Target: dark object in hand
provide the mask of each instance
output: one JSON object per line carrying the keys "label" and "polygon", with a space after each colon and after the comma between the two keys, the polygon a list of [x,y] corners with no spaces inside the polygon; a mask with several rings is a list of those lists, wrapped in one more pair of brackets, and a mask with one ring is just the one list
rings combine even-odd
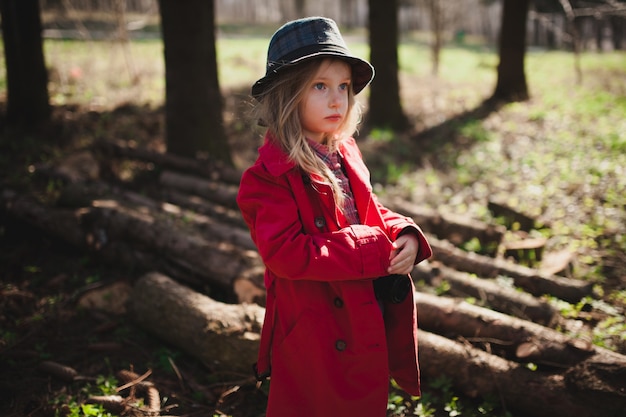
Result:
{"label": "dark object in hand", "polygon": [[374,280],[374,290],[376,299],[397,304],[405,300],[411,289],[410,279],[408,275],[399,275],[395,274],[378,278]]}

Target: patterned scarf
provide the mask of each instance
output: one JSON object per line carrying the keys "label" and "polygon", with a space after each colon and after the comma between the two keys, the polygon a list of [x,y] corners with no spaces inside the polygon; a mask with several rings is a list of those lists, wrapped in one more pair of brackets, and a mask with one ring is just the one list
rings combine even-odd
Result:
{"label": "patterned scarf", "polygon": [[338,179],[344,195],[344,203],[343,212],[350,224],[360,224],[360,221],[355,202],[348,179],[343,168],[342,157],[338,151],[333,152],[329,152],[329,148],[325,145],[316,142],[309,139],[306,140],[314,151],[329,168]]}

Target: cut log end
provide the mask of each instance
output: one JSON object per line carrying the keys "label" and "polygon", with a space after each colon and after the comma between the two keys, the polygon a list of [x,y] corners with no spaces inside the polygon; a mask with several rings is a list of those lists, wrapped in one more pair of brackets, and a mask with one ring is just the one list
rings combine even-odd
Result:
{"label": "cut log end", "polygon": [[239,303],[249,303],[247,304],[255,303],[264,306],[265,304],[265,291],[263,288],[259,288],[254,282],[244,278],[240,279],[236,279],[233,285],[234,291],[237,296]]}

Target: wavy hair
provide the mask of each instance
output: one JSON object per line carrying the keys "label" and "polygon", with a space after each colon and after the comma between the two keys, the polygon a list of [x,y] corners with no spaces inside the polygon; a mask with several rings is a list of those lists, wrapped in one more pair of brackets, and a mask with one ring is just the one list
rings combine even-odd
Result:
{"label": "wavy hair", "polygon": [[[331,170],[317,155],[309,145],[303,132],[299,112],[299,106],[314,77],[326,58],[309,60],[295,65],[286,69],[278,75],[260,98],[255,110],[255,115],[262,125],[267,126],[272,137],[288,155],[290,159],[305,172],[321,177],[333,190],[334,199],[338,207],[343,210],[344,196],[338,180]],[[354,134],[361,119],[361,107],[355,99],[352,87],[348,93],[348,108],[345,117],[337,131],[325,137],[325,142],[331,152],[336,151],[341,140]]]}

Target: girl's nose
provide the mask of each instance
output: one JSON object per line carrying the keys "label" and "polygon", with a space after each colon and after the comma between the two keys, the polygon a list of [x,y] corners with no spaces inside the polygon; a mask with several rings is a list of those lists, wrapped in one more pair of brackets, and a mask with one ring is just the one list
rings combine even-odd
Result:
{"label": "girl's nose", "polygon": [[340,106],[342,100],[342,96],[340,92],[335,91],[331,93],[331,96],[329,100],[329,106],[332,108],[336,108]]}

